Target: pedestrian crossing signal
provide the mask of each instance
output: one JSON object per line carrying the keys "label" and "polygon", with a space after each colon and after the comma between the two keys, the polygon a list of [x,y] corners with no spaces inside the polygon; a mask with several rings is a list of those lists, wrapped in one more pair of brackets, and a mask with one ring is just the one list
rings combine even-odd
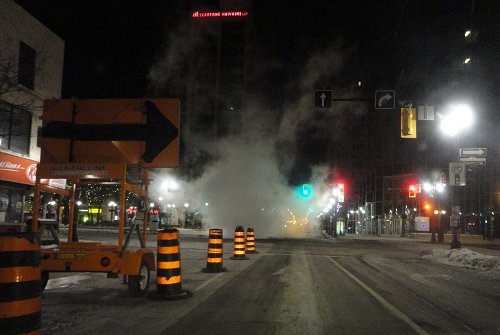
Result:
{"label": "pedestrian crossing signal", "polygon": [[416,185],[412,185],[414,184],[410,185],[409,186],[409,198],[416,198],[416,193],[417,189]]}

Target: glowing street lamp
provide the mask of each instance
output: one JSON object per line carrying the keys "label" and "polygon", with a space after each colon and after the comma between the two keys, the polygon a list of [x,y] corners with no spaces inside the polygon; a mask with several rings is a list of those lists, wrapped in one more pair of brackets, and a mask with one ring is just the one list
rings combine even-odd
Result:
{"label": "glowing street lamp", "polygon": [[465,104],[454,104],[449,106],[448,111],[441,121],[440,128],[445,135],[451,136],[455,136],[461,131],[467,128],[472,125],[474,121],[474,117],[472,109],[469,105]]}

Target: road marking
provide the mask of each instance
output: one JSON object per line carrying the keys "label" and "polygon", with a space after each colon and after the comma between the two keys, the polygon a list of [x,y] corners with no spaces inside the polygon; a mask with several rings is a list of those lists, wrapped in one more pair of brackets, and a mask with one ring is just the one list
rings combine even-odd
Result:
{"label": "road marking", "polygon": [[195,289],[195,292],[200,290],[219,277],[225,273],[223,272],[222,272],[218,274],[213,277]]}
{"label": "road marking", "polygon": [[381,296],[377,293],[355,276],[342,266],[336,261],[332,257],[327,257],[330,261],[351,278],[369,293],[376,299],[388,310],[397,317],[404,321],[406,323],[419,334],[424,335],[429,334],[425,330],[420,327],[414,322],[410,318]]}

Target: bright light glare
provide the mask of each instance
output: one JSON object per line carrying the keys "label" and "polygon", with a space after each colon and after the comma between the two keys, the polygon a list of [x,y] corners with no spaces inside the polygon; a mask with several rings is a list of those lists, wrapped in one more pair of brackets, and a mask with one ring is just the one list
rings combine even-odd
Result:
{"label": "bright light glare", "polygon": [[457,135],[460,131],[470,126],[474,121],[472,109],[467,105],[461,104],[459,105],[454,105],[450,106],[448,114],[442,119],[440,127],[441,129],[446,135],[453,136]]}
{"label": "bright light glare", "polygon": [[464,62],[466,64],[468,64],[470,62],[471,58],[470,59],[469,57],[465,59]]}
{"label": "bright light glare", "polygon": [[432,185],[429,183],[424,183],[423,186],[424,191],[428,193],[432,191]]}
{"label": "bright light glare", "polygon": [[466,30],[464,36],[467,37],[471,34],[471,31],[470,30]]}
{"label": "bright light glare", "polygon": [[439,183],[437,184],[436,185],[436,191],[441,193],[442,192],[444,191],[444,185]]}
{"label": "bright light glare", "polygon": [[161,185],[162,189],[164,189],[168,191],[174,191],[179,189],[179,184],[173,179],[169,178],[169,179],[164,180]]}

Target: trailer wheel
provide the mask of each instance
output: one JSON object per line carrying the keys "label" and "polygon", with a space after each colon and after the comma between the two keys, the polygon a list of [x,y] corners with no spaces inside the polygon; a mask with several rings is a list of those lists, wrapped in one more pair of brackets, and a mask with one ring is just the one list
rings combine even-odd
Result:
{"label": "trailer wheel", "polygon": [[132,297],[140,297],[145,295],[149,287],[150,277],[150,270],[147,264],[143,261],[141,264],[138,275],[128,275],[128,286],[129,292]]}
{"label": "trailer wheel", "polygon": [[40,285],[40,290],[42,293],[45,289],[47,285],[49,278],[49,272],[45,271],[43,271],[41,272]]}

